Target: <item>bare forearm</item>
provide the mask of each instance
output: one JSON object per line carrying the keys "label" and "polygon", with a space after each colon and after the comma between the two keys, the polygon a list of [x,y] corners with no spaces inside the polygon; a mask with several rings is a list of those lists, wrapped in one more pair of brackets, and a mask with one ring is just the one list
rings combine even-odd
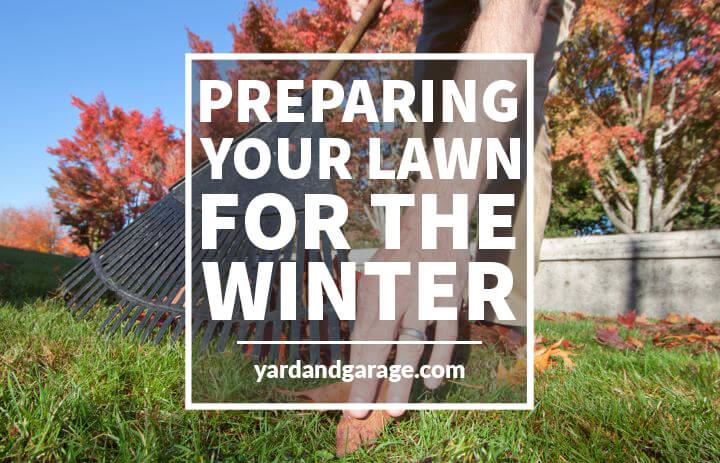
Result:
{"label": "bare forearm", "polygon": [[[541,26],[548,0],[540,2],[536,0],[489,0],[472,28],[464,48],[465,53],[535,53],[539,47]],[[527,87],[525,61],[502,61],[492,62],[484,61],[464,60],[459,62],[455,77],[458,87],[463,89],[465,80],[475,80],[477,89],[482,90],[497,80],[505,79],[515,83],[515,87],[506,97],[521,101]],[[413,192],[418,196],[426,193],[438,195],[438,211],[449,212],[452,208],[452,194],[468,194],[468,218],[472,213],[477,203],[477,195],[487,188],[486,163],[480,161],[476,178],[465,180],[460,178],[458,170],[453,180],[441,180],[437,174],[434,149],[430,149],[430,164],[433,169],[433,179],[419,179]],[[442,124],[436,136],[448,141],[454,138],[462,138],[468,150],[472,137],[496,138],[506,143],[514,127],[512,123],[494,121],[484,112],[482,105],[476,103],[477,113],[475,123],[456,122]],[[419,208],[411,208],[404,217],[405,227],[409,230],[415,229],[419,222]],[[460,121],[460,115],[456,113],[455,120]]]}

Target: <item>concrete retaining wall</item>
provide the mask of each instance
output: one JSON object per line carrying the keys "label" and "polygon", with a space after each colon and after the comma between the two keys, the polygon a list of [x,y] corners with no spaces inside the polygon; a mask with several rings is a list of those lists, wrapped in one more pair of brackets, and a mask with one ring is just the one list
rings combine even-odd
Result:
{"label": "concrete retaining wall", "polygon": [[[662,318],[670,312],[690,314],[704,321],[720,320],[720,230],[678,232],[549,239],[543,241],[539,270],[535,280],[535,303],[537,309],[563,311],[577,311],[599,315],[613,315],[634,309],[653,318]],[[351,252],[350,259],[362,264],[374,254],[375,249],[358,249]]]}
{"label": "concrete retaining wall", "polygon": [[600,315],[611,315],[634,309],[650,317],[661,318],[671,312],[690,314],[706,321],[720,319],[720,230],[699,231],[582,237],[581,238],[544,239],[539,270],[535,280],[535,302],[538,309],[566,311],[578,311]]}

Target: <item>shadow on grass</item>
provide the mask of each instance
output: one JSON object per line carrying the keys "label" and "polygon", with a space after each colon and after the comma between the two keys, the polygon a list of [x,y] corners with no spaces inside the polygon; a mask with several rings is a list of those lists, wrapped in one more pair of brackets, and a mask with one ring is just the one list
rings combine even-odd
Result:
{"label": "shadow on grass", "polygon": [[14,304],[22,304],[40,297],[55,295],[61,279],[80,259],[76,258],[4,247],[0,247],[0,302],[6,302]]}

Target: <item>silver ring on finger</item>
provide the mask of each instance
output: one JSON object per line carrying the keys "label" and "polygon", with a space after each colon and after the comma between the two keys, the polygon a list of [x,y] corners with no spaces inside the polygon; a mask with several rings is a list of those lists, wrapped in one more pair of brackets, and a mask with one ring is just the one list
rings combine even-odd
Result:
{"label": "silver ring on finger", "polygon": [[421,331],[414,328],[409,328],[403,327],[398,330],[398,338],[403,335],[415,338],[423,341],[427,340],[425,334]]}

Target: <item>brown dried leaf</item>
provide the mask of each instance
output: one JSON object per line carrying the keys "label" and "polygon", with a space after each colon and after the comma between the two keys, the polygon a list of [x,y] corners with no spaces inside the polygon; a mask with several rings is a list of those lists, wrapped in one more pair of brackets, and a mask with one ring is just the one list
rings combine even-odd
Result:
{"label": "brown dried leaf", "polygon": [[493,329],[498,332],[500,336],[500,340],[504,345],[505,349],[509,352],[515,352],[517,351],[526,344],[526,337],[518,331],[501,325],[493,325]]}
{"label": "brown dried leaf", "polygon": [[628,336],[627,341],[628,343],[632,344],[635,348],[640,349],[644,347],[644,342],[638,339],[631,336]]}
{"label": "brown dried leaf", "polygon": [[526,377],[527,364],[525,359],[518,359],[510,370],[507,369],[502,361],[499,361],[498,365],[496,382],[497,386],[501,386],[503,384],[511,385],[524,384]]}
{"label": "brown dried leaf", "polygon": [[653,344],[658,347],[667,348],[672,348],[684,345],[692,344],[699,345],[706,350],[716,350],[717,348],[710,344],[720,343],[720,336],[714,335],[705,336],[695,333],[680,335],[673,335],[665,333],[657,333],[653,339]]}
{"label": "brown dried leaf", "polygon": [[602,327],[596,327],[596,339],[599,343],[618,349],[628,349],[632,350],[636,349],[636,346],[622,339],[618,334],[617,327],[613,326],[608,326],[604,328]]}
{"label": "brown dried leaf", "polygon": [[469,336],[470,340],[482,341],[486,345],[492,345],[501,351],[508,353],[513,353],[518,351],[526,342],[525,336],[515,330],[499,325],[488,325],[471,323]]}
{"label": "brown dried leaf", "polygon": [[536,318],[540,320],[552,321],[556,321],[556,318],[552,316],[545,313],[542,313]]}
{"label": "brown dried leaf", "polygon": [[708,323],[699,323],[701,324],[692,325],[692,329],[695,331],[708,334],[713,335],[717,334],[717,330],[712,324]]}
{"label": "brown dried leaf", "polygon": [[343,416],[338,424],[336,435],[336,453],[339,458],[355,451],[362,446],[372,444],[377,438],[385,427],[393,418],[384,410],[372,410],[367,418],[360,420],[347,416]]}
{"label": "brown dried leaf", "polygon": [[684,320],[676,313],[672,312],[668,314],[664,320],[661,320],[661,323],[672,324],[676,324],[681,322]]}
{"label": "brown dried leaf", "polygon": [[312,402],[329,403],[340,403],[347,402],[352,384],[351,382],[339,382],[303,391],[293,391],[275,388],[276,391],[282,394],[305,399]]}
{"label": "brown dried leaf", "polygon": [[[345,415],[339,421],[336,434],[336,453],[340,457],[353,452],[363,445],[368,445],[374,442],[384,428],[392,419],[385,410],[372,410],[365,419],[356,419]],[[304,391],[289,391],[275,388],[277,392],[299,398],[304,398],[313,402],[332,403],[338,403],[347,402],[352,384],[348,382],[340,382]],[[384,402],[388,382],[383,380],[379,389],[376,402]]]}
{"label": "brown dried leaf", "polygon": [[475,341],[481,341],[485,344],[489,345],[498,343],[500,336],[498,332],[494,330],[489,326],[472,323],[470,327],[469,339]]}
{"label": "brown dried leaf", "polygon": [[[336,433],[336,454],[340,457],[355,451],[363,445],[369,445],[374,442],[392,418],[385,410],[371,410],[369,415],[363,419],[357,419],[344,415],[339,422]],[[381,384],[378,393],[376,402],[385,402],[386,394],[389,382],[385,379]]]}
{"label": "brown dried leaf", "polygon": [[49,366],[53,366],[53,365],[55,361],[55,355],[52,351],[47,345],[43,344],[42,347],[43,356],[45,363]]}

